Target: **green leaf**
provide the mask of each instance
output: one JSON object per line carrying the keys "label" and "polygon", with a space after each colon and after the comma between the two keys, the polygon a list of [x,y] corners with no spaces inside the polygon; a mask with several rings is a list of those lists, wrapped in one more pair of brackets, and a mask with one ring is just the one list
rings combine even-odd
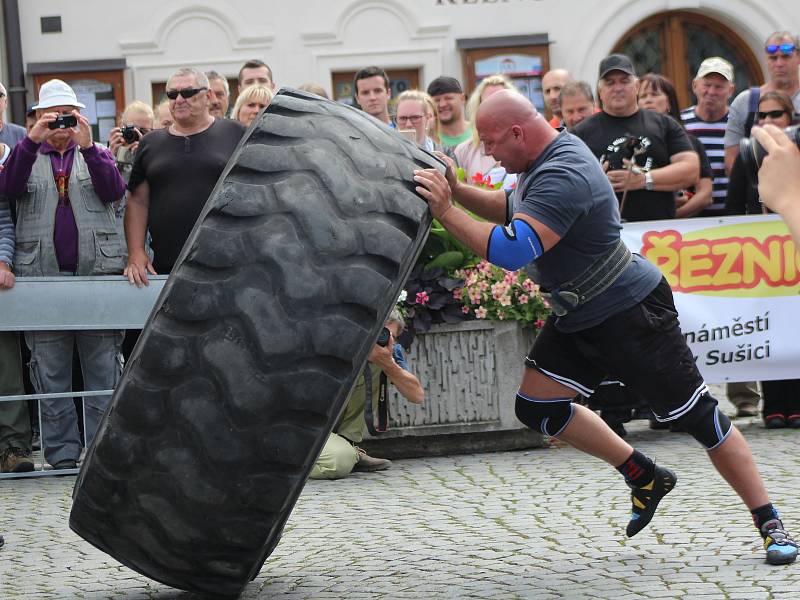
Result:
{"label": "green leaf", "polygon": [[466,258],[462,252],[455,250],[453,251],[448,251],[438,255],[432,260],[426,264],[426,268],[440,267],[448,271],[463,267]]}

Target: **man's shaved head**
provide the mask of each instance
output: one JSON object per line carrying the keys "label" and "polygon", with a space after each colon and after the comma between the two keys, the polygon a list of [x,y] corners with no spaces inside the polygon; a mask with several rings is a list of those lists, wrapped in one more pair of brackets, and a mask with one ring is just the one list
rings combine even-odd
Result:
{"label": "man's shaved head", "polygon": [[485,153],[493,156],[509,173],[520,173],[527,169],[529,165],[553,139],[558,134],[541,116],[529,100],[520,94],[510,90],[502,90],[494,93],[481,103],[476,118],[476,126],[479,138],[483,145]]}
{"label": "man's shaved head", "polygon": [[510,90],[501,90],[492,94],[482,102],[477,113],[476,124],[480,130],[482,122],[490,126],[494,125],[504,128],[514,125],[520,125],[532,121],[538,114],[537,110],[529,100],[520,94]]}

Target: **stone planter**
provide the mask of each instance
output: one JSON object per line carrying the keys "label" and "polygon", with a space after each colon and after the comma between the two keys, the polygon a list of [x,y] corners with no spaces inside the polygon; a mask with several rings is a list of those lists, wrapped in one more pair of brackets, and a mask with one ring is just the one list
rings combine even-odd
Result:
{"label": "stone planter", "polygon": [[390,384],[389,389],[390,430],[365,440],[364,446],[386,455],[407,456],[462,451],[493,450],[541,446],[542,436],[523,426],[514,415],[514,400],[524,367],[523,359],[534,339],[532,332],[524,329],[516,322],[488,321],[468,321],[456,324],[434,325],[429,332],[417,335],[407,356],[410,368],[420,379],[425,390],[425,403],[420,406],[406,402]]}

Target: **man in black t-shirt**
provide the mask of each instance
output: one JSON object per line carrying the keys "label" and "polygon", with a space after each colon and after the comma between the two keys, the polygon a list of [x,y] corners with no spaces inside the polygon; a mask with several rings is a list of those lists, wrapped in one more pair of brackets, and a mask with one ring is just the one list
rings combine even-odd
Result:
{"label": "man in black t-shirt", "polygon": [[[141,140],[128,183],[130,193],[125,218],[125,230],[129,253],[125,274],[132,284],[147,285],[147,273],[169,273],[209,196],[245,130],[239,122],[213,118],[208,111],[213,97],[205,73],[193,68],[181,68],[170,77],[166,87],[173,124],[167,128],[151,132]],[[151,232],[154,261],[149,262],[144,245],[147,228]]]}
{"label": "man in black t-shirt", "polygon": [[[577,124],[573,132],[587,144],[594,155],[603,161],[607,176],[620,200],[625,196],[622,218],[629,221],[638,221],[675,218],[675,192],[692,186],[697,180],[699,172],[698,158],[683,128],[673,118],[653,111],[639,109],[637,102],[638,83],[631,60],[625,55],[613,54],[600,63],[598,90],[603,111]],[[633,159],[634,165],[630,170],[627,162],[620,166],[616,150],[622,148],[633,137],[639,150]]]}

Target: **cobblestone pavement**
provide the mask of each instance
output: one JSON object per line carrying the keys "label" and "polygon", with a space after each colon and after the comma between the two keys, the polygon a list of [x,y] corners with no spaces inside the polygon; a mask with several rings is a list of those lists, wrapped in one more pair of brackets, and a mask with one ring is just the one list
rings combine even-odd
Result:
{"label": "cobblestone pavement", "polygon": [[[562,445],[527,451],[397,461],[390,471],[329,482],[309,481],[296,507],[279,546],[241,597],[250,599],[315,598],[534,598],[598,598],[620,600],[640,598],[697,598],[756,599],[800,597],[800,565],[773,567],[764,564],[763,552],[747,511],[713,469],[699,446],[687,435],[651,431],[639,420],[628,437],[634,445],[679,473],[678,486],[663,502],[652,524],[631,541],[623,536],[630,509],[627,490],[617,472]],[[126,569],[73,534],[67,526],[74,476],[0,482],[0,533],[5,533],[6,545],[0,552],[0,597],[4,600],[58,598],[196,599],[194,595],[173,590]],[[794,532],[800,531],[800,454],[797,450],[800,431],[767,431],[755,420],[739,420],[776,501]]]}

